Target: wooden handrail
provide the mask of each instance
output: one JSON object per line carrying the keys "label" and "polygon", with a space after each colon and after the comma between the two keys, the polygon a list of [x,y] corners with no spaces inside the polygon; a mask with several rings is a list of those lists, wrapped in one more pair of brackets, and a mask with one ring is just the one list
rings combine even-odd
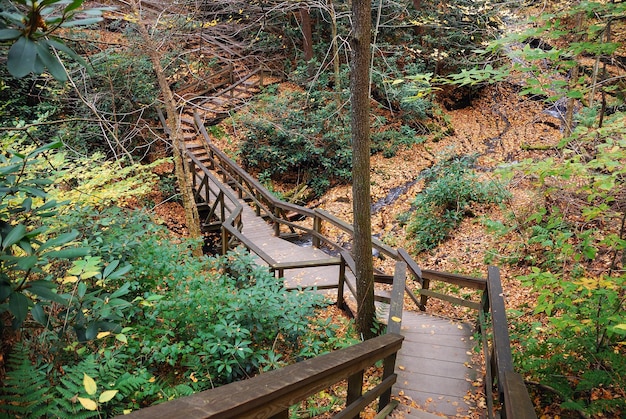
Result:
{"label": "wooden handrail", "polygon": [[[492,324],[493,341],[493,358],[497,376],[497,382],[500,399],[504,407],[504,418],[537,418],[535,411],[521,375],[515,372],[512,358],[504,300],[504,296],[498,268],[491,266],[488,269],[487,287],[488,303],[490,307]],[[490,362],[487,357],[486,362]]]}
{"label": "wooden handrail", "polygon": [[404,337],[397,334],[387,334],[355,345],[259,375],[243,381],[233,383],[161,404],[138,410],[118,418],[141,419],[154,419],[179,417],[189,419],[220,418],[267,418],[285,413],[289,407],[326,388],[346,378],[353,383],[347,392],[359,395],[353,400],[348,400],[344,415],[350,418],[377,397],[389,390],[396,380],[396,374],[385,370],[382,382],[372,390],[362,394],[362,383],[352,377],[362,377],[364,370],[381,359],[387,362],[390,358],[394,359],[402,344]]}

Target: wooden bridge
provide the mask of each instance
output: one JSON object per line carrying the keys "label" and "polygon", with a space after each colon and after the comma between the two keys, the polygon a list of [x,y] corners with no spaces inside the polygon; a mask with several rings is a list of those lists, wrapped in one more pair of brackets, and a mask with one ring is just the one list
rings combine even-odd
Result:
{"label": "wooden bridge", "polygon": [[[385,305],[383,319],[388,325],[386,334],[357,345],[235,383],[134,412],[130,417],[241,418],[287,418],[290,406],[335,383],[347,378],[348,386],[345,409],[335,417],[357,417],[364,408],[378,399],[379,417],[468,417],[472,412],[472,382],[482,374],[487,404],[484,417],[530,418],[536,416],[522,378],[513,368],[503,297],[498,268],[490,267],[484,279],[421,269],[405,250],[392,248],[373,238],[372,245],[378,252],[396,261],[394,275],[374,272],[377,305]],[[195,127],[186,127],[200,135],[188,135],[187,156],[203,230],[220,234],[220,251],[225,252],[237,246],[244,246],[259,263],[284,280],[287,289],[314,287],[319,292],[328,292],[340,307],[353,312],[357,309],[354,259],[347,249],[323,234],[325,224],[329,224],[353,236],[352,226],[324,211],[307,208],[278,200],[256,180],[212,144],[203,122],[196,112],[193,119]],[[429,298],[438,298],[476,310],[476,324],[457,322],[426,312]],[[480,302],[471,301],[433,291],[431,285],[438,282],[472,290],[480,295]],[[378,385],[364,392],[363,379],[365,369],[382,359],[384,367],[383,377]],[[471,358],[475,345],[481,346],[485,361],[485,366],[473,365]],[[421,311],[403,310],[405,298],[413,302]],[[309,237],[310,246],[295,245],[294,238]],[[410,274],[419,286],[412,290],[405,281]],[[471,338],[475,331],[480,332],[481,342],[473,342]]]}

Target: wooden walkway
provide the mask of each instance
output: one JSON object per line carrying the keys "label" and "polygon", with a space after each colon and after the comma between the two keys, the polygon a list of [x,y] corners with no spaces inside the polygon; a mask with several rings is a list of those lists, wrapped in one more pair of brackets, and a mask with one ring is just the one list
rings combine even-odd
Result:
{"label": "wooden walkway", "polygon": [[[242,234],[278,262],[292,262],[310,260],[318,260],[329,259],[328,255],[321,250],[310,246],[300,246],[286,240],[274,236],[272,227],[261,218],[257,216],[251,208],[242,200],[243,208],[243,225]],[[336,284],[339,276],[339,266],[327,266],[326,267],[306,268],[286,270],[284,274],[286,288],[311,287]],[[260,264],[266,264],[261,259],[257,258]],[[345,274],[349,276],[350,272]]]}
{"label": "wooden walkway", "polygon": [[[453,417],[467,417],[474,399],[468,396],[474,389],[472,384],[477,375],[472,362],[473,346],[478,343],[471,339],[473,332],[472,326],[424,313],[404,310],[401,333],[406,337],[396,361],[397,381],[393,389],[393,395],[404,404],[394,411],[392,418],[431,418],[436,416]],[[279,263],[330,259],[329,255],[312,246],[302,246],[275,236],[273,228],[242,199],[238,199],[243,207],[241,232],[246,239]],[[291,269],[284,270],[285,287],[289,288],[337,285],[339,276],[339,265]],[[377,310],[382,321],[386,321],[386,304],[376,303],[382,310]],[[354,274],[348,269],[345,273],[346,279],[356,290]],[[353,294],[346,288],[343,292],[349,306],[356,307],[356,303],[349,301]],[[189,150],[201,150],[197,143],[188,143]],[[336,289],[322,291],[336,298]],[[261,258],[257,257],[258,264],[267,265]],[[377,294],[389,296],[387,291],[381,290]],[[197,158],[204,161],[202,156]]]}
{"label": "wooden walkway", "polygon": [[[466,397],[473,389],[472,382],[476,377],[471,357],[475,341],[470,339],[473,333],[472,327],[467,324],[456,322],[424,313],[404,310],[402,322],[402,333],[405,339],[396,363],[397,382],[394,388],[394,396],[408,405],[419,406],[411,408],[404,407],[394,414],[393,418],[406,417],[429,418],[428,412],[439,416],[452,417],[467,417],[473,398]],[[292,262],[330,258],[327,254],[313,246],[304,247],[274,236],[272,227],[256,214],[248,205],[244,205],[242,234],[278,262]],[[285,270],[285,287],[309,287],[336,284],[339,273],[339,266],[322,267]],[[354,283],[354,277],[351,272],[346,272],[346,280]],[[346,290],[344,294],[347,299],[351,294]]]}

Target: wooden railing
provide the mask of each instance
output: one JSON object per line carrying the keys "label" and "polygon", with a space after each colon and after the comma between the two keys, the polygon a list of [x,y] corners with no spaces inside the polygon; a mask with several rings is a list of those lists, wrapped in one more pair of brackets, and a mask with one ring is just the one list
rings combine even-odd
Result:
{"label": "wooden railing", "polygon": [[[455,274],[421,269],[404,249],[395,249],[372,237],[372,247],[382,254],[400,262],[396,267],[401,266],[414,276],[419,287],[412,289],[403,280],[401,289],[406,293],[397,294],[395,277],[376,271],[374,277],[375,282],[394,284],[395,298],[377,298],[392,305],[404,294],[410,297],[421,310],[426,310],[429,298],[436,298],[477,310],[485,354],[487,374],[486,381],[489,417],[492,416],[494,402],[491,393],[492,384],[496,384],[498,398],[502,408],[502,414],[509,418],[536,417],[530,398],[520,375],[514,372],[502,289],[498,268],[489,267],[487,279]],[[326,246],[340,257],[311,261],[278,263],[242,235],[241,228],[235,228],[234,217],[224,220],[222,243],[232,243],[228,236],[235,236],[239,242],[263,259],[273,271],[282,277],[284,270],[316,266],[339,265],[338,284],[326,288],[337,288],[337,304],[344,307],[344,287],[356,296],[354,285],[346,281],[345,270],[356,271],[353,258],[349,250],[322,234],[325,222],[347,233],[348,237],[354,237],[353,226],[323,210],[315,210],[284,202],[278,199],[211,142],[202,122],[196,113],[195,118],[198,129],[205,138],[209,157],[209,168],[220,174],[222,182],[232,188],[239,199],[246,201],[254,208],[257,215],[266,218],[273,226],[275,236],[286,238],[301,235],[310,235],[314,247]],[[465,299],[433,290],[431,286],[437,282],[453,285],[460,288],[468,288],[479,293],[481,302]],[[490,334],[485,321],[489,316],[491,320]],[[232,193],[223,192],[223,196],[233,200]],[[492,335],[491,342],[486,338]]]}
{"label": "wooden railing", "polygon": [[[391,390],[397,379],[395,371],[395,361],[404,339],[400,334],[402,311],[402,298],[396,298],[389,311],[388,333],[355,345],[259,375],[249,379],[233,383],[161,404],[138,410],[122,417],[134,419],[151,419],[179,417],[189,419],[222,418],[268,418],[285,419],[289,418],[289,408],[310,396],[343,380],[347,380],[347,389],[345,407],[342,411],[335,414],[333,418],[357,418],[365,408],[378,399],[378,419],[386,418],[398,402],[391,401]],[[364,392],[363,384],[365,371],[380,360],[384,361],[382,375],[378,384]],[[407,266],[402,262],[398,262],[393,282],[393,293],[403,294]]]}
{"label": "wooden railing", "polygon": [[[346,407],[334,418],[355,418],[367,406],[380,397],[379,409],[383,411],[388,404],[391,388],[397,378],[394,372],[395,359],[404,338],[398,334],[387,334],[350,347],[336,351],[265,373],[243,381],[233,383],[161,404],[138,410],[122,417],[133,419],[183,418],[188,419],[219,418],[289,418],[289,407],[326,388],[347,378],[347,390]],[[383,360],[384,369],[381,383],[363,393],[363,379],[365,370],[380,360]]]}

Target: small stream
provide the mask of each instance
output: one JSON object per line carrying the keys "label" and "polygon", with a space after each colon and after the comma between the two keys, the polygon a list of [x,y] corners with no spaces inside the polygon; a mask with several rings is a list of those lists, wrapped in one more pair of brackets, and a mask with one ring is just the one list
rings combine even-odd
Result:
{"label": "small stream", "polygon": [[390,189],[386,196],[378,200],[378,201],[371,205],[371,215],[375,214],[382,210],[383,208],[392,204],[408,191],[408,189],[417,183],[419,178],[419,174],[415,179],[409,181],[403,185]]}

